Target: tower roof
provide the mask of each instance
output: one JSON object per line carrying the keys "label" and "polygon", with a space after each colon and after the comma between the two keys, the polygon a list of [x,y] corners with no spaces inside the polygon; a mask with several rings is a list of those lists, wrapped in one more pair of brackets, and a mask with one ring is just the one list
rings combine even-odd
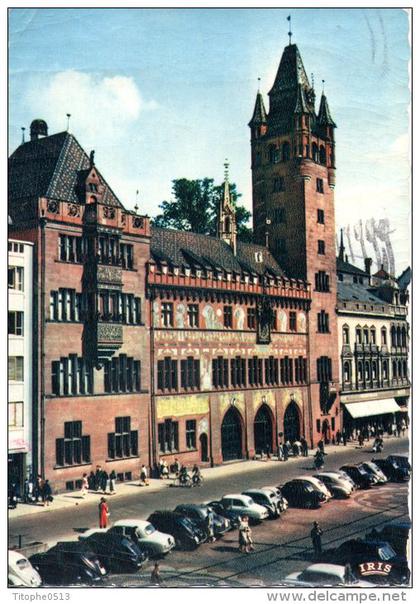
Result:
{"label": "tower roof", "polygon": [[262,95],[259,91],[257,95],[253,115],[248,125],[251,127],[267,123],[267,116]]}
{"label": "tower roof", "polygon": [[305,97],[303,89],[301,84],[298,84],[297,94],[296,105],[294,111],[294,113],[299,114],[305,114],[303,113],[309,114],[310,112]]}
{"label": "tower roof", "polygon": [[317,118],[318,124],[320,125],[336,127],[336,125],[332,118],[329,107],[327,99],[324,92],[321,97],[319,110]]}
{"label": "tower roof", "polygon": [[270,96],[277,92],[286,90],[291,88],[293,89],[299,84],[308,89],[311,87],[306,73],[300,53],[296,44],[292,44],[285,47],[273,86],[269,93]]}

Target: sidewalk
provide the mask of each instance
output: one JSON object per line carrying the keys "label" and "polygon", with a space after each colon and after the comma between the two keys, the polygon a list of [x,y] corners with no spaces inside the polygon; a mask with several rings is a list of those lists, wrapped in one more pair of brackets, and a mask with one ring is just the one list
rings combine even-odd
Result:
{"label": "sidewalk", "polygon": [[[136,494],[140,497],[147,493],[160,491],[169,488],[174,480],[149,479],[149,486],[140,487],[138,480],[116,484],[116,494],[112,495],[91,491],[84,499],[78,491],[66,492],[54,495],[54,500],[47,508],[41,504],[31,504],[19,503],[15,510],[8,510],[9,520],[33,514],[51,513],[53,511],[72,507],[76,505],[84,506],[94,503],[98,503],[101,496],[105,496],[111,500],[115,500],[123,496]],[[279,467],[300,462],[306,458],[298,457],[289,457],[288,462],[279,462],[276,456],[269,460],[263,459],[254,460],[236,461],[211,468],[203,468],[201,472],[205,481],[239,474],[245,471],[259,471],[262,463],[265,467],[280,465]],[[350,442],[346,445],[326,445],[326,454],[344,452],[350,449],[359,448],[355,442]],[[363,447],[367,452],[371,453],[372,440]],[[308,460],[312,458],[316,450],[309,450]],[[386,437],[387,440],[395,437]]]}

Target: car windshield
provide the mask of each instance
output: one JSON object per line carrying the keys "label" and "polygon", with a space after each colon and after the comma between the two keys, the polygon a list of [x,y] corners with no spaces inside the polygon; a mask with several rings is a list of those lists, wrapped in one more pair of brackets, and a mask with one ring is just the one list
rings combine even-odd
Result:
{"label": "car windshield", "polygon": [[385,560],[385,561],[393,559],[396,555],[395,551],[393,550],[391,546],[387,544],[388,545],[381,546],[378,551],[379,556],[381,560]]}
{"label": "car windshield", "polygon": [[144,529],[145,534],[147,535],[151,535],[152,533],[156,532],[156,530],[154,526],[150,524],[148,524]]}
{"label": "car windshield", "polygon": [[193,529],[194,531],[194,526],[190,520],[188,518],[184,517],[179,519],[180,524],[192,531]]}
{"label": "car windshield", "polygon": [[361,474],[368,474],[368,473],[364,467],[360,466],[359,465],[358,469]]}
{"label": "car windshield", "polygon": [[249,497],[244,496],[243,499],[243,504],[248,507],[253,505],[254,501]]}
{"label": "car windshield", "polygon": [[16,563],[17,567],[21,570],[26,570],[24,569],[30,568],[30,564],[26,559],[22,558],[23,559],[19,559]]}
{"label": "car windshield", "polygon": [[307,491],[311,492],[315,490],[312,484],[308,483],[306,483],[305,486],[306,491]]}

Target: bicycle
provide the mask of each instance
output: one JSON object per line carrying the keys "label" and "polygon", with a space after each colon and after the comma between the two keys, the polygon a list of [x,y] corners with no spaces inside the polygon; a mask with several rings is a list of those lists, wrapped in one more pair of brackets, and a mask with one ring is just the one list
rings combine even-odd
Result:
{"label": "bicycle", "polygon": [[192,479],[192,486],[195,487],[201,487],[204,481],[203,477],[201,475],[194,475]]}
{"label": "bicycle", "polygon": [[186,474],[186,475],[179,476],[181,475],[176,476],[174,480],[173,485],[179,487],[185,487],[190,488],[193,486],[193,482],[190,476],[191,475]]}

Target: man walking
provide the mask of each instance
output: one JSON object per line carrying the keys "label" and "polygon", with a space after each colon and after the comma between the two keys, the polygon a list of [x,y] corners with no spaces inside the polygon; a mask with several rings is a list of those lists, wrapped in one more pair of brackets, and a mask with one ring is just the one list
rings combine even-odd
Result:
{"label": "man walking", "polygon": [[301,439],[302,450],[302,454],[304,457],[308,457],[308,444],[305,438],[303,436]]}
{"label": "man walking", "polygon": [[323,532],[318,523],[318,522],[314,521],[310,534],[314,551],[314,559],[319,560],[321,556],[322,552],[322,546],[321,537]]}

